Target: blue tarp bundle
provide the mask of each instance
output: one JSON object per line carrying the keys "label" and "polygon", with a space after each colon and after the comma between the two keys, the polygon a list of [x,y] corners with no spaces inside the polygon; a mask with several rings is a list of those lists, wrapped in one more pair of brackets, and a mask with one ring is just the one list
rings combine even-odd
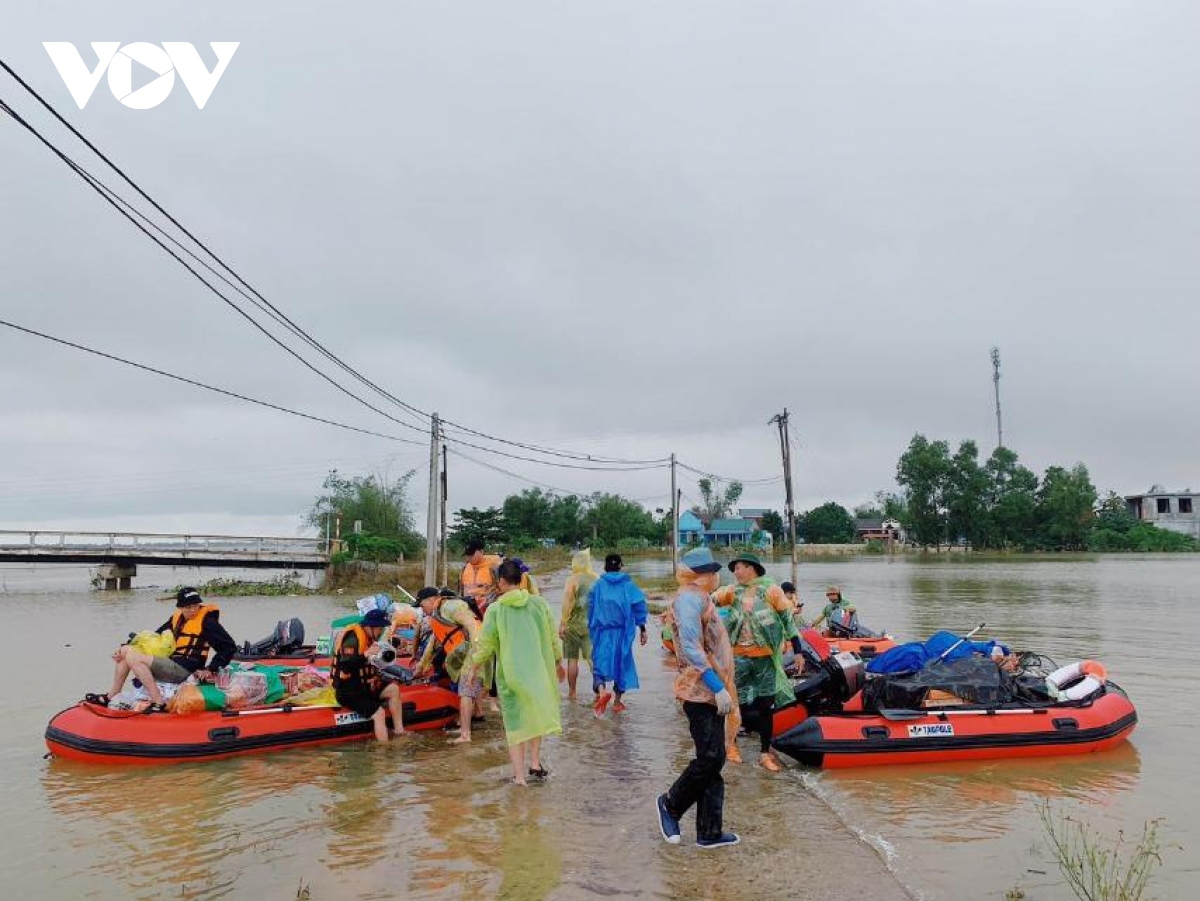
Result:
{"label": "blue tarp bundle", "polygon": [[944,662],[951,662],[976,654],[989,656],[993,648],[1000,647],[1006,655],[1009,651],[1006,646],[994,641],[974,642],[947,631],[939,631],[924,642],[911,642],[897,646],[875,657],[867,666],[867,673],[893,673],[917,671],[936,660],[949,649],[954,648],[944,657]]}

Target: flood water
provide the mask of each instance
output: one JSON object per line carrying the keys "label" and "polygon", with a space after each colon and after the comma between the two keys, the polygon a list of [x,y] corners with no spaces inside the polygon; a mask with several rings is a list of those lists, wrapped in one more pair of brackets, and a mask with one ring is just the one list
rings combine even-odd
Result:
{"label": "flood water", "polygon": [[[643,686],[620,717],[596,721],[587,706],[564,704],[564,735],[547,743],[548,784],[521,790],[508,786],[505,747],[498,721],[486,724],[468,749],[449,748],[440,732],[378,748],[369,742],[200,764],[127,769],[44,759],[43,731],[49,716],[87,692],[108,688],[111,649],[128,631],[158,626],[173,609],[147,586],[199,580],[194,571],[144,569],[134,593],[90,593],[85,569],[0,567],[0,598],[10,641],[0,660],[4,818],[0,820],[0,878],[7,897],[50,899],[293,899],[304,885],[314,898],[698,899],[841,898],[1001,899],[1014,886],[1040,901],[1070,900],[1045,846],[1035,805],[1047,800],[1055,811],[1082,818],[1106,835],[1140,835],[1144,821],[1163,817],[1160,834],[1170,846],[1148,892],[1159,899],[1187,898],[1199,863],[1200,789],[1193,775],[1200,610],[1200,556],[1083,558],[988,563],[875,558],[801,564],[800,589],[810,615],[818,611],[827,582],[841,584],[866,624],[910,640],[943,628],[964,632],[986,620],[986,635],[1066,661],[1100,659],[1137,705],[1141,722],[1131,741],[1113,752],[1074,758],[822,772],[790,766],[774,777],[757,768],[751,740],[742,745],[747,764],[727,767],[726,823],[744,838],[739,847],[706,853],[692,848],[690,817],[682,847],[666,846],[657,833],[651,802],[687,761],[691,743],[670,695],[671,670],[656,641],[637,651]],[[299,615],[312,635],[351,606],[351,598],[319,597],[221,599],[222,620],[239,641],[263,637],[280,617]],[[662,571],[666,566],[642,561],[632,572]],[[559,587],[545,592],[557,606]]]}

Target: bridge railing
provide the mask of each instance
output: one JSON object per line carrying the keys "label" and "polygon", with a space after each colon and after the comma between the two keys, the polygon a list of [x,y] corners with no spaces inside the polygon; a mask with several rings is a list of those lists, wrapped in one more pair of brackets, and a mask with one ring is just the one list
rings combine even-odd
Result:
{"label": "bridge railing", "polygon": [[315,557],[327,555],[326,542],[320,538],[265,536],[241,536],[197,534],[32,530],[0,530],[0,551],[16,554],[23,553],[34,555],[78,553],[151,555],[166,554],[243,557]]}

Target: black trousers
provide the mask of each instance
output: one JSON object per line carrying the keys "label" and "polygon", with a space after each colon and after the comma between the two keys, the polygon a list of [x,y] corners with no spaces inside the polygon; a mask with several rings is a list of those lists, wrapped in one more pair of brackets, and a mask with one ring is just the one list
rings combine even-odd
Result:
{"label": "black trousers", "polygon": [[760,739],[760,751],[765,754],[770,751],[773,731],[774,697],[757,697],[753,703],[740,705],[740,710],[744,728],[748,731],[758,732]]}
{"label": "black trousers", "polygon": [[698,838],[717,838],[723,833],[722,818],[724,794],[724,784],[721,772],[725,762],[724,717],[717,713],[716,705],[685,701],[682,706],[689,722],[689,729],[695,745],[695,756],[668,791],[666,805],[668,812],[679,819],[694,805],[697,809],[696,826]]}

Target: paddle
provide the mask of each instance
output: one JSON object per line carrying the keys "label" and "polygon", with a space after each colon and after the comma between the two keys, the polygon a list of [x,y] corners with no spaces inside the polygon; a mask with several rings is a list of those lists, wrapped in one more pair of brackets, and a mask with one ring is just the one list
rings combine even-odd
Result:
{"label": "paddle", "polygon": [[240,710],[221,710],[222,717],[245,716],[279,712],[288,713],[301,710],[328,708],[336,708],[341,706],[337,704],[288,705]]}
{"label": "paddle", "polygon": [[977,627],[969,632],[948,648],[936,659],[928,666],[936,665],[944,661],[947,656],[958,647],[976,634],[985,627],[986,623],[982,621]]}
{"label": "paddle", "polygon": [[401,592],[411,601],[413,605],[420,606],[420,605],[416,598],[399,584],[396,584],[396,588]]}
{"label": "paddle", "polygon": [[990,708],[981,708],[960,710],[946,709],[936,709],[920,710],[887,708],[878,710],[879,715],[885,719],[893,721],[901,721],[929,717],[968,716],[981,716],[1037,713],[1037,709],[1031,708],[1000,709]]}

